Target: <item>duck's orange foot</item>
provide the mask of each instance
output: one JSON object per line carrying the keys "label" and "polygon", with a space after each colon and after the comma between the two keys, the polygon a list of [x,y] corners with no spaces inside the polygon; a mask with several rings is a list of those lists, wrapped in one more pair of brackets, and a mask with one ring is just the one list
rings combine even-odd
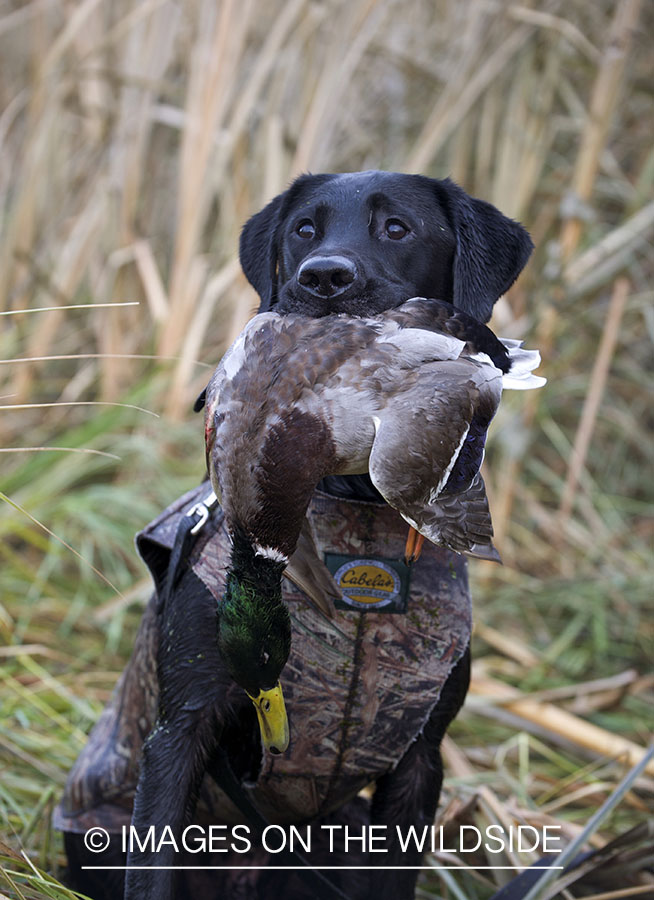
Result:
{"label": "duck's orange foot", "polygon": [[405,547],[404,562],[409,565],[417,561],[421,553],[425,538],[414,528],[410,526]]}

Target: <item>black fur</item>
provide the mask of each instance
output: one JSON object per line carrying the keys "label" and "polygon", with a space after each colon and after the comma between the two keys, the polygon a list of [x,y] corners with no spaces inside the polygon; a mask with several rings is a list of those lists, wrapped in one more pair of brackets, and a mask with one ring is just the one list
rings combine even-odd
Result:
{"label": "black fur", "polygon": [[[274,307],[280,312],[294,311],[319,316],[337,312],[372,314],[394,306],[413,296],[424,296],[447,301],[483,322],[489,320],[494,302],[509,288],[526,263],[533,246],[524,227],[501,214],[494,206],[469,196],[450,180],[436,180],[422,176],[372,171],[337,175],[303,175],[247,222],[241,234],[240,253],[245,274],[261,298],[260,312]],[[300,267],[305,260],[328,259],[348,261],[356,277],[334,294],[314,290],[297,280]],[[393,241],[384,226],[394,219],[408,227],[406,235]],[[299,224],[311,222],[316,232],[313,238],[297,235]]]}
{"label": "black fur", "polygon": [[[385,172],[369,172],[344,175],[304,175],[247,222],[240,238],[242,269],[261,298],[260,309],[320,316],[341,312],[365,315],[389,309],[416,295],[447,301],[482,322],[489,319],[494,302],[511,285],[528,259],[533,245],[526,231],[489,204],[472,198],[452,182]],[[146,742],[133,820],[135,825],[170,824],[178,831],[190,820],[205,771],[221,778],[216,769],[216,747],[226,748],[237,777],[247,777],[251,763],[247,748],[259,747],[254,710],[243,692],[231,682],[217,652],[215,638],[215,604],[210,594],[192,573],[186,572],[165,608],[157,670],[161,692],[160,721]],[[379,779],[371,805],[357,797],[325,821],[358,825],[366,823],[421,827],[433,820],[443,779],[439,743],[465,698],[469,680],[469,656],[467,652],[447,680],[437,707],[394,771]],[[294,872],[192,873],[197,879],[190,885],[187,875],[152,869],[127,874],[127,900],[182,900],[193,897],[264,900],[323,900],[314,888],[307,887]],[[332,872],[329,876],[351,900],[408,900],[415,895],[416,871]],[[103,879],[79,869],[98,860],[84,848],[80,835],[66,835],[70,877],[75,887],[99,900],[114,900],[121,892],[120,876],[112,874]],[[325,479],[322,486],[338,496],[381,500],[366,475]],[[312,853],[313,864],[367,865],[367,858],[352,851],[342,860],[318,846]],[[395,847],[382,859],[385,865],[419,866],[420,854]],[[208,861],[195,855],[189,862],[199,866]],[[158,853],[155,864],[166,865],[165,853]],[[129,862],[146,864],[147,859],[134,855]],[[230,865],[227,854],[212,863]],[[192,657],[199,661],[191,667],[183,663]],[[265,853],[255,863],[266,864]],[[380,864],[374,854],[369,864]]]}

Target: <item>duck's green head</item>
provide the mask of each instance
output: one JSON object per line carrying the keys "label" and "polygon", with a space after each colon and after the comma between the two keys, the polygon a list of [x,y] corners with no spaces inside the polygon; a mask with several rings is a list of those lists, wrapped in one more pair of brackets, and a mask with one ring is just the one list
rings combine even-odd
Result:
{"label": "duck's green head", "polygon": [[285,563],[256,554],[242,533],[238,532],[233,535],[234,542],[231,565],[228,572],[224,599],[219,605],[218,626],[218,644],[221,655],[232,677],[246,692],[255,705],[264,746],[273,753],[280,753],[287,749],[289,741],[289,727],[279,677],[290,653],[291,641],[290,615],[282,599],[281,578]]}

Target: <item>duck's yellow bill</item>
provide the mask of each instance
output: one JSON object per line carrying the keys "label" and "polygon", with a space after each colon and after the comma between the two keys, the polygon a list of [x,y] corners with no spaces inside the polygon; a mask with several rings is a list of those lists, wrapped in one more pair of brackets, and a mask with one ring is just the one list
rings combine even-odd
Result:
{"label": "duck's yellow bill", "polygon": [[288,720],[285,707],[281,684],[279,680],[273,689],[262,691],[255,697],[248,694],[256,709],[262,742],[265,748],[274,754],[283,753],[287,748],[290,740]]}

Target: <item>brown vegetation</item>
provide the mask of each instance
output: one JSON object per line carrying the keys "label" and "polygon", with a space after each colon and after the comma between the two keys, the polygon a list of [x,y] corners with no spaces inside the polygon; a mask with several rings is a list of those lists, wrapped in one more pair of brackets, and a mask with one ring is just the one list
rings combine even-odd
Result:
{"label": "brown vegetation", "polygon": [[[503,0],[223,0],[6,1],[0,4],[0,389],[3,433],[0,520],[0,820],[5,838],[52,872],[62,856],[47,819],[67,771],[127,656],[148,582],[132,550],[132,533],[203,474],[202,430],[189,408],[220,355],[257,304],[237,265],[237,239],[241,223],[299,172],[384,168],[448,176],[527,225],[538,247],[524,275],[496,310],[495,329],[543,350],[544,391],[507,398],[494,426],[486,477],[504,569],[476,565],[477,668],[472,699],[447,744],[449,806],[443,820],[561,822],[570,838],[578,834],[646,745],[653,730],[652,421],[654,108],[651,63],[653,6],[636,0],[555,0],[521,5]],[[595,847],[651,816],[654,784],[651,771],[640,778],[590,840]],[[640,856],[616,869],[620,895],[606,873],[548,896],[644,896],[653,883]],[[488,897],[491,872],[424,878],[423,896]],[[11,859],[1,889],[11,897],[45,897]]]}

